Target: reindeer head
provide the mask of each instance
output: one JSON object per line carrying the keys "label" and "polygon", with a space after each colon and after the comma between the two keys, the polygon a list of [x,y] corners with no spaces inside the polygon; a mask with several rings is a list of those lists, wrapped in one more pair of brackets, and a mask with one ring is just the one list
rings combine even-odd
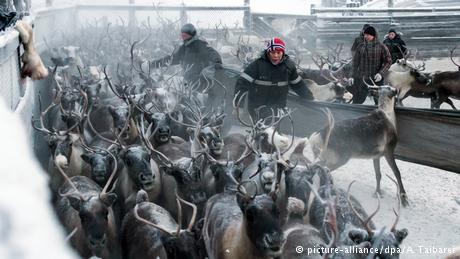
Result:
{"label": "reindeer head", "polygon": [[165,173],[170,175],[174,177],[178,186],[178,192],[181,196],[195,204],[201,208],[207,200],[207,196],[205,190],[205,185],[201,173],[201,169],[199,165],[200,161],[193,158],[186,158],[184,157],[172,163],[172,166],[164,167]]}
{"label": "reindeer head", "polygon": [[128,106],[123,105],[117,106],[113,106],[109,105],[108,110],[113,119],[113,125],[116,135],[123,131],[122,137],[126,139],[128,134],[131,129],[129,126],[130,114],[130,110]]}
{"label": "reindeer head", "polygon": [[93,253],[95,255],[100,257],[107,244],[107,233],[109,218],[109,208],[113,205],[117,198],[116,194],[110,192],[109,194],[92,197],[86,200],[80,197],[70,196],[67,197],[72,208],[78,211],[80,221],[88,242],[88,246]]}
{"label": "reindeer head", "polygon": [[82,160],[91,166],[91,177],[95,182],[101,186],[107,182],[110,175],[111,169],[116,161],[113,160],[109,153],[103,150],[93,150],[95,151],[85,153],[81,155]]}
{"label": "reindeer head", "polygon": [[[184,200],[177,195],[176,196],[179,214],[182,211],[180,204],[183,203],[193,208],[193,215],[187,229],[181,229],[181,222],[178,222],[176,231],[169,229],[165,226],[161,225],[162,221],[159,217],[168,217],[164,221],[172,219],[168,212],[162,208],[152,203],[148,202],[148,196],[146,192],[142,190],[140,190],[137,195],[136,202],[137,203],[134,209],[134,217],[139,221],[157,229],[162,232],[161,240],[169,258],[179,259],[183,258],[198,259],[206,257],[206,252],[203,244],[200,240],[202,224],[195,224],[197,209],[195,205]],[[180,214],[178,219],[182,218]]]}
{"label": "reindeer head", "polygon": [[355,214],[361,221],[364,227],[364,230],[360,229],[356,229],[352,230],[348,233],[348,237],[356,244],[360,244],[364,242],[369,242],[379,248],[378,258],[393,259],[399,258],[399,253],[390,252],[393,251],[398,251],[399,246],[408,234],[408,230],[406,229],[397,230],[396,227],[399,220],[400,207],[400,203],[399,188],[396,181],[387,175],[390,179],[390,180],[394,182],[397,187],[397,209],[393,209],[396,216],[396,219],[389,232],[378,231],[370,227],[369,224],[372,217],[376,215],[380,207],[380,199],[378,195],[378,204],[377,208],[368,218],[364,220],[357,212],[353,206],[350,199],[350,191],[351,187],[354,182],[355,181],[351,182],[348,188],[348,199],[349,205],[353,210]]}
{"label": "reindeer head", "polygon": [[[54,162],[57,168],[66,181],[60,188],[59,193],[78,214],[82,228],[87,240],[87,245],[93,254],[100,257],[107,244],[108,234],[110,225],[114,224],[113,212],[110,207],[116,202],[117,195],[112,192],[115,185],[113,181],[115,175],[117,171],[117,166],[115,162],[111,175],[102,190],[89,179],[82,176],[76,176],[71,179],[67,176],[58,163]],[[112,190],[107,193],[108,187],[113,184]],[[94,189],[99,194],[97,195],[93,192]],[[114,160],[116,158],[109,152]],[[93,190],[90,188],[94,186]]]}
{"label": "reindeer head", "polygon": [[285,242],[285,238],[280,223],[280,212],[273,199],[267,195],[262,195],[251,197],[246,194],[242,195],[238,194],[236,200],[244,216],[243,224],[247,230],[247,234],[250,240],[255,246],[260,253],[260,257],[275,257],[280,256]]}
{"label": "reindeer head", "polygon": [[155,143],[160,144],[166,143],[170,140],[171,136],[171,132],[170,123],[171,121],[169,115],[163,113],[157,112],[155,112],[147,115],[147,122],[152,123],[153,133],[152,137]]}
{"label": "reindeer head", "polygon": [[158,184],[161,180],[158,165],[151,159],[149,151],[141,146],[137,145],[133,145],[124,149],[120,152],[120,156],[124,164],[127,168],[129,176],[135,184],[137,188],[142,189],[149,191],[153,190]]}

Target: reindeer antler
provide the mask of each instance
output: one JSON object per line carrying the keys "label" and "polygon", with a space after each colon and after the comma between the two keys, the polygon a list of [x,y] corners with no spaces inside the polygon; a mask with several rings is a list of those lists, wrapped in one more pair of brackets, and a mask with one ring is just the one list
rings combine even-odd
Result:
{"label": "reindeer antler", "polygon": [[459,45],[455,46],[451,51],[450,49],[450,58],[453,63],[453,64],[457,66],[460,72],[460,64],[456,63],[453,57],[454,53],[458,46]]}
{"label": "reindeer antler", "polygon": [[347,192],[347,200],[349,205],[353,212],[359,219],[362,223],[364,227],[370,236],[371,236],[374,234],[374,230],[369,226],[370,223],[372,218],[376,215],[380,208],[380,197],[378,193],[377,192],[378,205],[375,211],[370,215],[369,215],[367,219],[363,219],[361,215],[360,215],[354,207],[351,200],[351,196],[350,192],[352,184],[356,181],[354,179],[349,185]]}

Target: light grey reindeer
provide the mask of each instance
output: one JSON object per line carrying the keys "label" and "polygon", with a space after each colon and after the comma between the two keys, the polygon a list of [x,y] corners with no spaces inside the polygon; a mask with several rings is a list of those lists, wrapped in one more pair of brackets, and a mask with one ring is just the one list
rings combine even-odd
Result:
{"label": "light grey reindeer", "polygon": [[320,130],[312,134],[309,139],[315,158],[321,160],[330,170],[334,170],[345,164],[352,158],[369,158],[373,159],[377,185],[376,188],[376,194],[382,195],[380,185],[381,176],[380,165],[380,157],[384,156],[391,168],[397,180],[400,191],[401,200],[404,206],[408,206],[408,199],[402,181],[400,172],[394,158],[394,153],[398,140],[395,111],[394,113],[395,97],[397,94],[397,90],[391,86],[385,85],[380,87],[367,85],[372,91],[376,91],[379,95],[378,108],[370,113],[361,117],[335,122],[324,127]]}

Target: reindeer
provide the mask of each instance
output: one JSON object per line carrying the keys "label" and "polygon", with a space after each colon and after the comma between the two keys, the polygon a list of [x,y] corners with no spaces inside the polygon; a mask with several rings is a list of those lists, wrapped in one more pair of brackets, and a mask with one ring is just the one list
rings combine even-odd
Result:
{"label": "reindeer", "polygon": [[[304,202],[294,197],[289,197],[287,205],[288,219],[286,224],[283,227],[286,238],[286,242],[284,246],[281,258],[289,259],[289,258],[312,259],[322,259],[321,253],[307,253],[309,250],[327,246],[326,242],[322,238],[318,229],[308,224],[304,224],[303,219],[303,215],[305,208]],[[300,255],[296,249],[300,244],[305,251],[306,252]]]}
{"label": "reindeer", "polygon": [[244,121],[241,116],[240,111],[237,107],[241,107],[240,105],[247,93],[243,93],[237,102],[238,92],[233,99],[233,109],[236,116],[241,125],[249,128],[252,136],[253,143],[257,150],[268,153],[272,152],[277,146],[281,151],[286,152],[292,147],[294,134],[289,137],[285,135],[281,134],[277,131],[275,126],[280,123],[280,121],[286,117],[290,117],[291,126],[291,130],[294,131],[292,118],[291,120],[290,115],[290,111],[286,112],[279,110],[277,115],[273,109],[270,117],[259,119],[250,117],[250,122]]}
{"label": "reindeer", "polygon": [[195,225],[196,213],[196,205],[183,200],[177,195],[177,205],[180,209],[180,203],[188,204],[195,212],[186,230],[181,228],[181,216],[179,215],[178,224],[174,219],[165,209],[153,203],[149,202],[148,194],[141,189],[137,194],[136,203],[135,207],[127,213],[123,221],[122,228],[122,244],[124,248],[124,258],[131,259],[149,259],[154,258],[167,259],[179,259],[183,258],[200,259],[205,259],[206,253],[203,242],[201,238],[201,229]]}
{"label": "reindeer", "polygon": [[314,63],[319,67],[319,75],[328,81],[328,82],[324,84],[320,84],[311,79],[307,77],[303,79],[313,95],[315,100],[320,101],[324,101],[328,102],[339,101],[350,102],[353,96],[346,89],[346,85],[348,85],[348,81],[341,75],[337,78],[333,73],[328,70],[327,71],[323,68],[326,62],[321,56],[320,58],[313,58]]}
{"label": "reindeer", "polygon": [[451,96],[457,99],[460,99],[460,86],[459,88],[460,80],[460,65],[455,62],[453,56],[454,52],[457,46],[450,51],[450,57],[453,63],[458,67],[458,71],[449,71],[434,73],[432,81],[432,87],[436,89],[437,100],[434,104],[434,108],[439,108],[442,103],[446,102],[453,108],[451,109],[457,110],[457,109],[449,98]]}
{"label": "reindeer", "polygon": [[[177,217],[178,211],[173,207],[176,193],[185,199],[197,205],[198,211],[198,216],[201,217],[203,213],[203,208],[208,196],[206,195],[205,182],[202,173],[202,159],[200,159],[193,152],[185,153],[175,149],[176,145],[162,145],[158,150],[153,147],[146,134],[152,128],[153,124],[148,125],[150,129],[144,130],[142,117],[138,127],[140,130],[139,134],[142,141],[149,150],[152,156],[156,158],[161,169],[163,186],[162,200],[157,203],[162,206]],[[193,212],[189,210],[185,210],[183,220],[185,221],[190,220]]]}
{"label": "reindeer", "polygon": [[247,258],[260,259],[272,259],[280,256],[282,251],[285,240],[281,226],[278,208],[272,198],[266,194],[254,196],[250,196],[242,188],[241,184],[239,184],[236,191],[230,191],[215,195],[209,199],[206,205],[206,211],[203,229],[203,236],[209,258],[216,259],[236,258],[237,259]]}
{"label": "reindeer", "polygon": [[[74,124],[67,129],[63,130],[48,129],[45,125],[45,118],[52,109],[58,105],[57,103],[51,103],[46,109],[42,111],[41,97],[39,95],[39,109],[41,110],[38,127],[34,118],[32,115],[31,121],[32,127],[36,130],[46,135],[51,155],[48,166],[48,171],[51,177],[51,188],[55,193],[64,180],[60,175],[59,172],[55,166],[55,162],[68,173],[72,176],[81,175],[82,171],[83,162],[80,156],[84,151],[81,142],[81,136],[80,132],[72,132],[79,127],[84,116],[86,108],[79,114],[71,112],[71,115],[79,118]],[[84,106],[85,108],[87,103],[86,101]]]}
{"label": "reindeer", "polygon": [[[371,218],[377,213],[380,207],[380,200],[377,194],[378,202],[377,209],[370,215],[368,219],[363,219],[359,214],[355,214],[361,221],[365,228],[365,232],[355,229],[351,229],[348,233],[348,238],[355,244],[359,244],[365,242],[369,242],[375,246],[373,247],[380,247],[379,251],[373,256],[378,256],[378,258],[386,258],[393,259],[399,258],[399,247],[403,240],[408,236],[408,229],[396,229],[399,220],[401,199],[400,200],[399,184],[387,174],[387,176],[396,186],[397,191],[396,195],[397,205],[397,209],[393,208],[396,218],[390,229],[390,232],[385,232],[382,230],[378,232],[375,228],[370,227],[369,223]],[[357,213],[350,199],[350,190],[354,181],[349,184],[347,194],[348,192],[348,201],[350,206],[353,210],[353,212]],[[397,252],[390,252],[395,251]]]}
{"label": "reindeer", "polygon": [[[113,181],[117,170],[117,165],[115,164],[109,180],[102,190],[97,184],[90,179],[84,176],[76,176],[69,178],[56,162],[56,166],[66,181],[60,188],[59,193],[61,197],[56,204],[58,216],[68,232],[72,231],[70,238],[72,244],[82,257],[88,258],[91,256],[96,256],[104,259],[115,258],[121,258],[121,250],[118,241],[118,230],[115,221],[115,216],[111,208],[117,199],[117,195],[107,190],[111,184],[115,185]],[[114,161],[116,159],[112,154]]]}
{"label": "reindeer", "polygon": [[114,164],[119,162],[117,160],[113,160],[111,154],[115,153],[115,156],[119,155],[116,146],[105,141],[100,139],[96,139],[89,144],[91,145],[87,145],[81,141],[82,146],[86,152],[81,155],[82,160],[86,163],[83,167],[83,175],[89,177],[94,181],[101,186],[104,186],[107,182],[109,178],[110,174],[110,168],[112,168]]}
{"label": "reindeer", "polygon": [[325,165],[333,171],[348,162],[350,158],[354,157],[369,158],[373,159],[377,185],[375,193],[381,195],[380,182],[381,178],[380,165],[380,157],[384,156],[391,168],[398,182],[402,202],[404,206],[408,205],[407,195],[403,186],[400,172],[395,161],[394,153],[397,143],[397,138],[396,119],[394,111],[395,98],[397,90],[389,86],[384,86],[380,87],[367,85],[371,89],[377,90],[379,94],[379,103],[378,108],[369,114],[361,117],[346,120],[336,123],[330,123],[322,129],[312,134],[309,139],[315,158],[322,160]]}
{"label": "reindeer", "polygon": [[[428,97],[432,99],[432,109],[434,104],[434,100],[436,97],[436,89],[431,85],[432,80],[430,75],[422,72],[425,68],[425,64],[416,65],[412,62],[404,58],[405,59],[400,59],[391,66],[385,78],[386,82],[390,85],[398,89],[398,93],[397,97],[398,101],[398,104],[402,105],[402,101],[410,95],[417,97]],[[449,99],[447,102],[451,102]]]}
{"label": "reindeer", "polygon": [[124,166],[119,173],[120,174],[119,179],[120,183],[119,188],[120,198],[124,199],[124,211],[129,210],[133,205],[135,200],[135,196],[138,190],[142,189],[147,191],[152,202],[158,202],[162,194],[162,177],[158,165],[152,158],[149,150],[142,145],[134,145],[123,147],[119,154],[119,156],[122,161]]}
{"label": "reindeer", "polygon": [[[361,221],[356,215],[347,202],[347,192],[334,186],[332,181],[332,177],[328,169],[316,163],[304,162],[302,159],[298,160],[293,160],[293,154],[289,160],[296,161],[296,166],[287,167],[283,171],[285,175],[285,203],[289,204],[288,200],[292,198],[299,199],[303,204],[304,209],[300,215],[303,224],[310,224],[321,231],[321,238],[325,240],[329,238],[325,232],[323,227],[324,223],[324,218],[327,213],[327,209],[321,199],[327,195],[333,195],[337,197],[334,207],[335,212],[337,216],[335,220],[337,229],[339,233],[344,233],[345,229],[348,224],[361,228],[364,228]],[[359,216],[367,217],[366,212],[355,198],[351,196],[351,199]],[[314,196],[316,189],[323,196]],[[373,223],[369,222],[370,226],[374,227]],[[300,153],[297,157],[303,157]]]}

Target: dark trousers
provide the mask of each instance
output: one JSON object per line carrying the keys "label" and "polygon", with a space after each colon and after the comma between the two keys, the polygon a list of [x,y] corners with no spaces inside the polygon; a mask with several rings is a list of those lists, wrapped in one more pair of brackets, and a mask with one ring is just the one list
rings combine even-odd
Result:
{"label": "dark trousers", "polygon": [[[363,78],[362,77],[360,78],[354,78],[354,82],[353,85],[348,87],[347,89],[353,96],[352,103],[355,104],[363,104],[366,99],[369,93],[368,86],[363,82]],[[382,86],[384,82],[383,78],[381,81],[374,83],[378,86]],[[369,79],[365,79],[367,84],[372,85],[373,85],[373,82]],[[374,101],[376,101],[375,97],[374,96]]]}
{"label": "dark trousers", "polygon": [[278,109],[282,109],[284,107],[273,106],[269,106],[253,107],[252,105],[248,105],[248,111],[253,121],[255,122],[261,119],[264,119],[273,115],[272,111],[274,112],[275,116],[276,116]]}

